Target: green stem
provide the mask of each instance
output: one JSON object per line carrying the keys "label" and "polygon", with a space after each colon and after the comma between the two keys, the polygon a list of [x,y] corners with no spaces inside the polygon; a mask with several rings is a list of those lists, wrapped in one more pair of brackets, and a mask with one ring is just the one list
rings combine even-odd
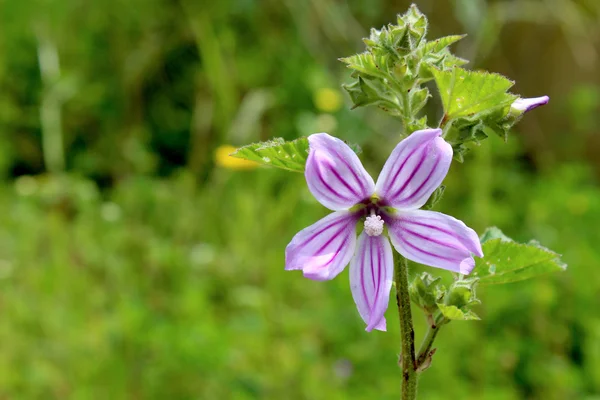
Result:
{"label": "green stem", "polygon": [[403,110],[402,120],[406,135],[408,135],[412,132],[408,132],[409,126],[411,122],[413,117],[411,111],[410,102],[410,98],[407,91],[400,87],[399,92],[401,98]]}
{"label": "green stem", "polygon": [[416,362],[418,367],[423,366],[429,356],[435,339],[440,329],[440,325],[435,325],[431,327],[430,326],[427,332],[419,349]]}
{"label": "green stem", "polygon": [[416,399],[417,387],[417,366],[415,357],[414,338],[414,330],[413,326],[408,287],[408,271],[407,260],[398,253],[398,261],[395,266],[395,273],[396,295],[400,322],[402,350],[401,357],[401,364],[403,381],[402,384],[402,400],[412,400]]}

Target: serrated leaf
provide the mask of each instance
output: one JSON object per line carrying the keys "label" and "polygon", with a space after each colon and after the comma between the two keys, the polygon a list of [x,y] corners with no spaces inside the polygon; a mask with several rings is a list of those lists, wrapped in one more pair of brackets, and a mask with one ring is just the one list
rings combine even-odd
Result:
{"label": "serrated leaf", "polygon": [[267,165],[296,172],[304,172],[309,146],[307,138],[301,138],[287,142],[281,138],[276,138],[266,142],[255,143],[240,148],[230,155],[234,157],[254,161]]}
{"label": "serrated leaf", "polygon": [[387,69],[387,55],[377,56],[369,52],[364,52],[352,56],[339,59],[343,62],[350,68],[369,76],[385,79],[387,77],[386,73],[382,71],[383,68]]}
{"label": "serrated leaf", "polygon": [[[263,164],[296,172],[304,172],[309,149],[308,139],[303,137],[292,141],[286,141],[282,138],[275,138],[269,141],[251,144],[240,148],[230,155],[232,157],[254,161]],[[358,144],[345,142],[357,155],[362,154],[362,149]]]}
{"label": "serrated leaf", "polygon": [[503,241],[508,241],[512,242],[513,240],[504,234],[499,228],[495,227],[488,227],[485,231],[480,237],[480,241],[482,244],[488,241],[489,240],[496,239],[500,239]]}
{"label": "serrated leaf", "polygon": [[447,50],[447,54],[443,57],[442,65],[444,69],[450,70],[455,67],[459,67],[469,63],[469,61],[463,58],[456,56],[448,51]]}
{"label": "serrated leaf", "polygon": [[453,35],[444,37],[431,41],[424,44],[422,50],[422,54],[426,55],[430,53],[438,53],[440,52],[452,44],[466,37],[466,35]]}
{"label": "serrated leaf", "polygon": [[438,303],[438,307],[441,312],[446,319],[453,320],[481,320],[478,316],[470,310],[464,311],[455,306]]}
{"label": "serrated leaf", "polygon": [[[475,273],[480,279],[479,284],[484,285],[512,283],[552,272],[562,271],[566,269],[566,265],[560,261],[560,255],[534,242],[523,244],[512,241],[497,229],[485,232],[482,237],[485,241],[482,246],[484,258],[475,258],[476,262]],[[500,236],[495,238],[492,236]]]}
{"label": "serrated leaf", "polygon": [[457,67],[447,71],[431,69],[442,100],[446,121],[462,117],[468,117],[475,118],[492,112],[500,108],[508,106],[518,97],[507,92],[515,83],[501,75],[486,72],[470,71]]}

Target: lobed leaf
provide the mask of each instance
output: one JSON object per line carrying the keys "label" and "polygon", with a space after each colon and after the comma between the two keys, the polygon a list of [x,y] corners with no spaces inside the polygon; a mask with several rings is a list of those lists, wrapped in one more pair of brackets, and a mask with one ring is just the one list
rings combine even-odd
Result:
{"label": "lobed leaf", "polygon": [[[238,149],[229,156],[233,157],[248,160],[275,167],[295,172],[304,172],[306,161],[308,157],[309,147],[308,139],[303,137],[292,141],[286,141],[282,138],[277,138],[264,142],[260,142],[244,146]],[[358,144],[350,143],[346,143],[356,154],[360,154],[362,150]]]}
{"label": "lobed leaf", "polygon": [[366,75],[383,79],[387,78],[387,74],[382,70],[387,70],[388,59],[388,55],[377,56],[369,52],[364,52],[348,57],[339,59],[344,62],[348,67]]}
{"label": "lobed leaf", "polygon": [[490,113],[496,110],[510,105],[518,97],[507,92],[515,83],[501,75],[487,72],[471,71],[456,67],[451,70],[443,70],[431,69],[441,97],[445,114],[445,120],[451,120],[462,117],[468,117],[472,118]]}
{"label": "lobed leaf", "polygon": [[542,246],[536,240],[525,244],[518,243],[513,241],[496,228],[492,228],[485,232],[481,238],[484,258],[476,258],[475,273],[481,285],[501,284],[515,282],[531,278],[552,272],[565,270],[567,266],[560,259],[560,255]]}
{"label": "lobed leaf", "polygon": [[234,157],[258,162],[263,164],[296,172],[304,172],[309,146],[307,138],[303,137],[295,140],[286,142],[283,138],[278,138],[265,142],[254,143],[237,149],[231,156]]}
{"label": "lobed leaf", "polygon": [[444,37],[428,42],[423,45],[422,52],[425,55],[431,53],[438,53],[440,52],[452,44],[466,37],[466,35],[452,35]]}

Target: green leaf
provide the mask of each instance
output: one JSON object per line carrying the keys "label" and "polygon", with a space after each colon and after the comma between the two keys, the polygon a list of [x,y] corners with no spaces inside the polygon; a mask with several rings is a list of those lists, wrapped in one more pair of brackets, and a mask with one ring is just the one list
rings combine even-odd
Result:
{"label": "green leaf", "polygon": [[464,311],[469,307],[474,305],[481,304],[480,300],[476,296],[475,289],[479,281],[478,277],[471,277],[469,278],[464,278],[453,283],[448,292],[447,298],[445,302],[446,305],[453,305]]}
{"label": "green leaf", "polygon": [[438,308],[437,303],[441,301],[445,294],[445,288],[441,285],[439,285],[440,277],[435,277],[424,271],[420,276],[416,276],[409,286],[410,299],[427,313],[432,315]]}
{"label": "green leaf", "polygon": [[425,36],[428,28],[428,22],[426,16],[422,13],[420,11],[417,6],[413,4],[405,14],[398,16],[398,25],[401,26],[403,25],[407,27],[410,40],[411,48],[416,48]]}
{"label": "green leaf", "polygon": [[422,209],[429,210],[433,208],[442,198],[445,191],[445,187],[444,185],[440,185],[433,193],[422,208]]}
{"label": "green leaf", "polygon": [[394,95],[390,90],[390,86],[383,80],[366,76],[358,76],[357,80],[351,84],[341,85],[349,94],[354,105],[352,109],[362,106],[373,104],[378,106],[394,115],[400,115],[401,109],[397,102]]}
{"label": "green leaf", "polygon": [[344,58],[340,58],[340,61],[344,62],[348,67],[366,75],[383,79],[387,78],[387,74],[383,71],[388,69],[388,55],[377,56],[369,52],[365,52]]}
{"label": "green leaf", "polygon": [[[245,146],[238,149],[229,156],[254,161],[263,164],[295,172],[304,172],[309,149],[308,139],[303,137],[292,141],[286,141],[282,138],[275,138],[269,141],[256,143]],[[345,142],[357,155],[361,153],[362,149],[358,144]]]}
{"label": "green leaf", "polygon": [[451,70],[453,68],[462,66],[468,63],[469,61],[463,58],[454,55],[449,52],[449,50],[446,50],[446,53],[443,58],[442,63],[443,69]]}
{"label": "green leaf", "polygon": [[466,37],[466,35],[452,35],[444,37],[431,41],[427,42],[422,49],[422,54],[426,55],[430,53],[438,53],[440,52],[452,44]]}
{"label": "green leaf", "polygon": [[507,92],[515,83],[501,75],[486,72],[470,71],[457,67],[453,69],[449,71],[431,69],[440,93],[445,113],[444,119],[448,121],[462,117],[478,117],[509,105],[518,97]]}
{"label": "green leaf", "polygon": [[560,255],[542,246],[538,242],[532,241],[526,244],[517,243],[509,239],[497,227],[487,230],[481,238],[484,257],[476,259],[475,275],[480,278],[479,285],[501,284],[515,282],[531,278],[552,272],[562,271],[566,270],[566,264],[561,262]]}
{"label": "green leaf", "polygon": [[445,318],[451,320],[481,320],[478,316],[470,310],[466,310],[464,311],[453,305],[447,305],[438,303],[438,308],[442,313]]}
{"label": "green leaf", "polygon": [[428,89],[426,88],[419,88],[412,90],[409,94],[409,100],[410,108],[412,113],[417,114],[426,104],[428,100],[431,96]]}
{"label": "green leaf", "polygon": [[505,235],[499,228],[495,227],[490,227],[486,229],[486,230],[480,237],[480,241],[482,244],[488,241],[489,240],[496,239],[500,239],[503,241],[507,241],[512,242],[513,240]]}
{"label": "green leaf", "polygon": [[307,138],[301,138],[287,142],[281,138],[276,138],[266,142],[255,143],[237,149],[231,156],[234,157],[258,162],[264,164],[296,172],[304,172],[309,146]]}

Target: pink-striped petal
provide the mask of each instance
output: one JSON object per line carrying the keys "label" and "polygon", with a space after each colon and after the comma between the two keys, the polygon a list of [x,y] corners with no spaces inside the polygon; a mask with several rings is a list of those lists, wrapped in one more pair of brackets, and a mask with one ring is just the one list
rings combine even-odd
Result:
{"label": "pink-striped petal", "polygon": [[358,239],[357,250],[350,264],[350,283],[352,294],[360,315],[367,325],[366,330],[370,331],[374,329],[386,331],[386,323],[384,314],[388,307],[389,297],[393,279],[393,254],[388,239],[384,236],[369,236],[363,230]]}
{"label": "pink-striped petal", "polygon": [[286,248],[286,270],[302,270],[305,277],[315,280],[329,280],[338,275],[348,264],[354,253],[356,245],[356,223],[359,217],[347,211],[339,211],[330,214],[317,222],[296,234]]}
{"label": "pink-striped petal", "polygon": [[433,211],[416,210],[400,212],[391,220],[388,226],[388,230],[391,241],[397,251],[405,257],[415,262],[464,274],[469,274],[475,265],[472,254],[482,258],[483,254],[479,239],[475,231],[468,227],[461,221],[447,215]]}
{"label": "pink-striped petal", "polygon": [[523,113],[531,110],[540,106],[547,104],[549,101],[549,96],[541,96],[543,97],[529,98],[521,98],[516,100],[512,103],[511,108],[512,108]]}
{"label": "pink-striped petal", "polygon": [[376,185],[375,192],[382,199],[382,203],[403,210],[413,210],[422,207],[431,195],[444,179],[451,164],[453,151],[451,146],[439,135],[443,132],[439,129],[428,129],[414,132],[396,146],[383,168]]}
{"label": "pink-striped petal", "polygon": [[331,210],[340,210],[347,209],[368,198],[373,194],[374,188],[373,180],[363,167],[359,159],[352,149],[342,141],[325,133],[319,133],[308,136],[309,146],[309,155],[306,163],[305,176],[310,191],[319,202]]}

